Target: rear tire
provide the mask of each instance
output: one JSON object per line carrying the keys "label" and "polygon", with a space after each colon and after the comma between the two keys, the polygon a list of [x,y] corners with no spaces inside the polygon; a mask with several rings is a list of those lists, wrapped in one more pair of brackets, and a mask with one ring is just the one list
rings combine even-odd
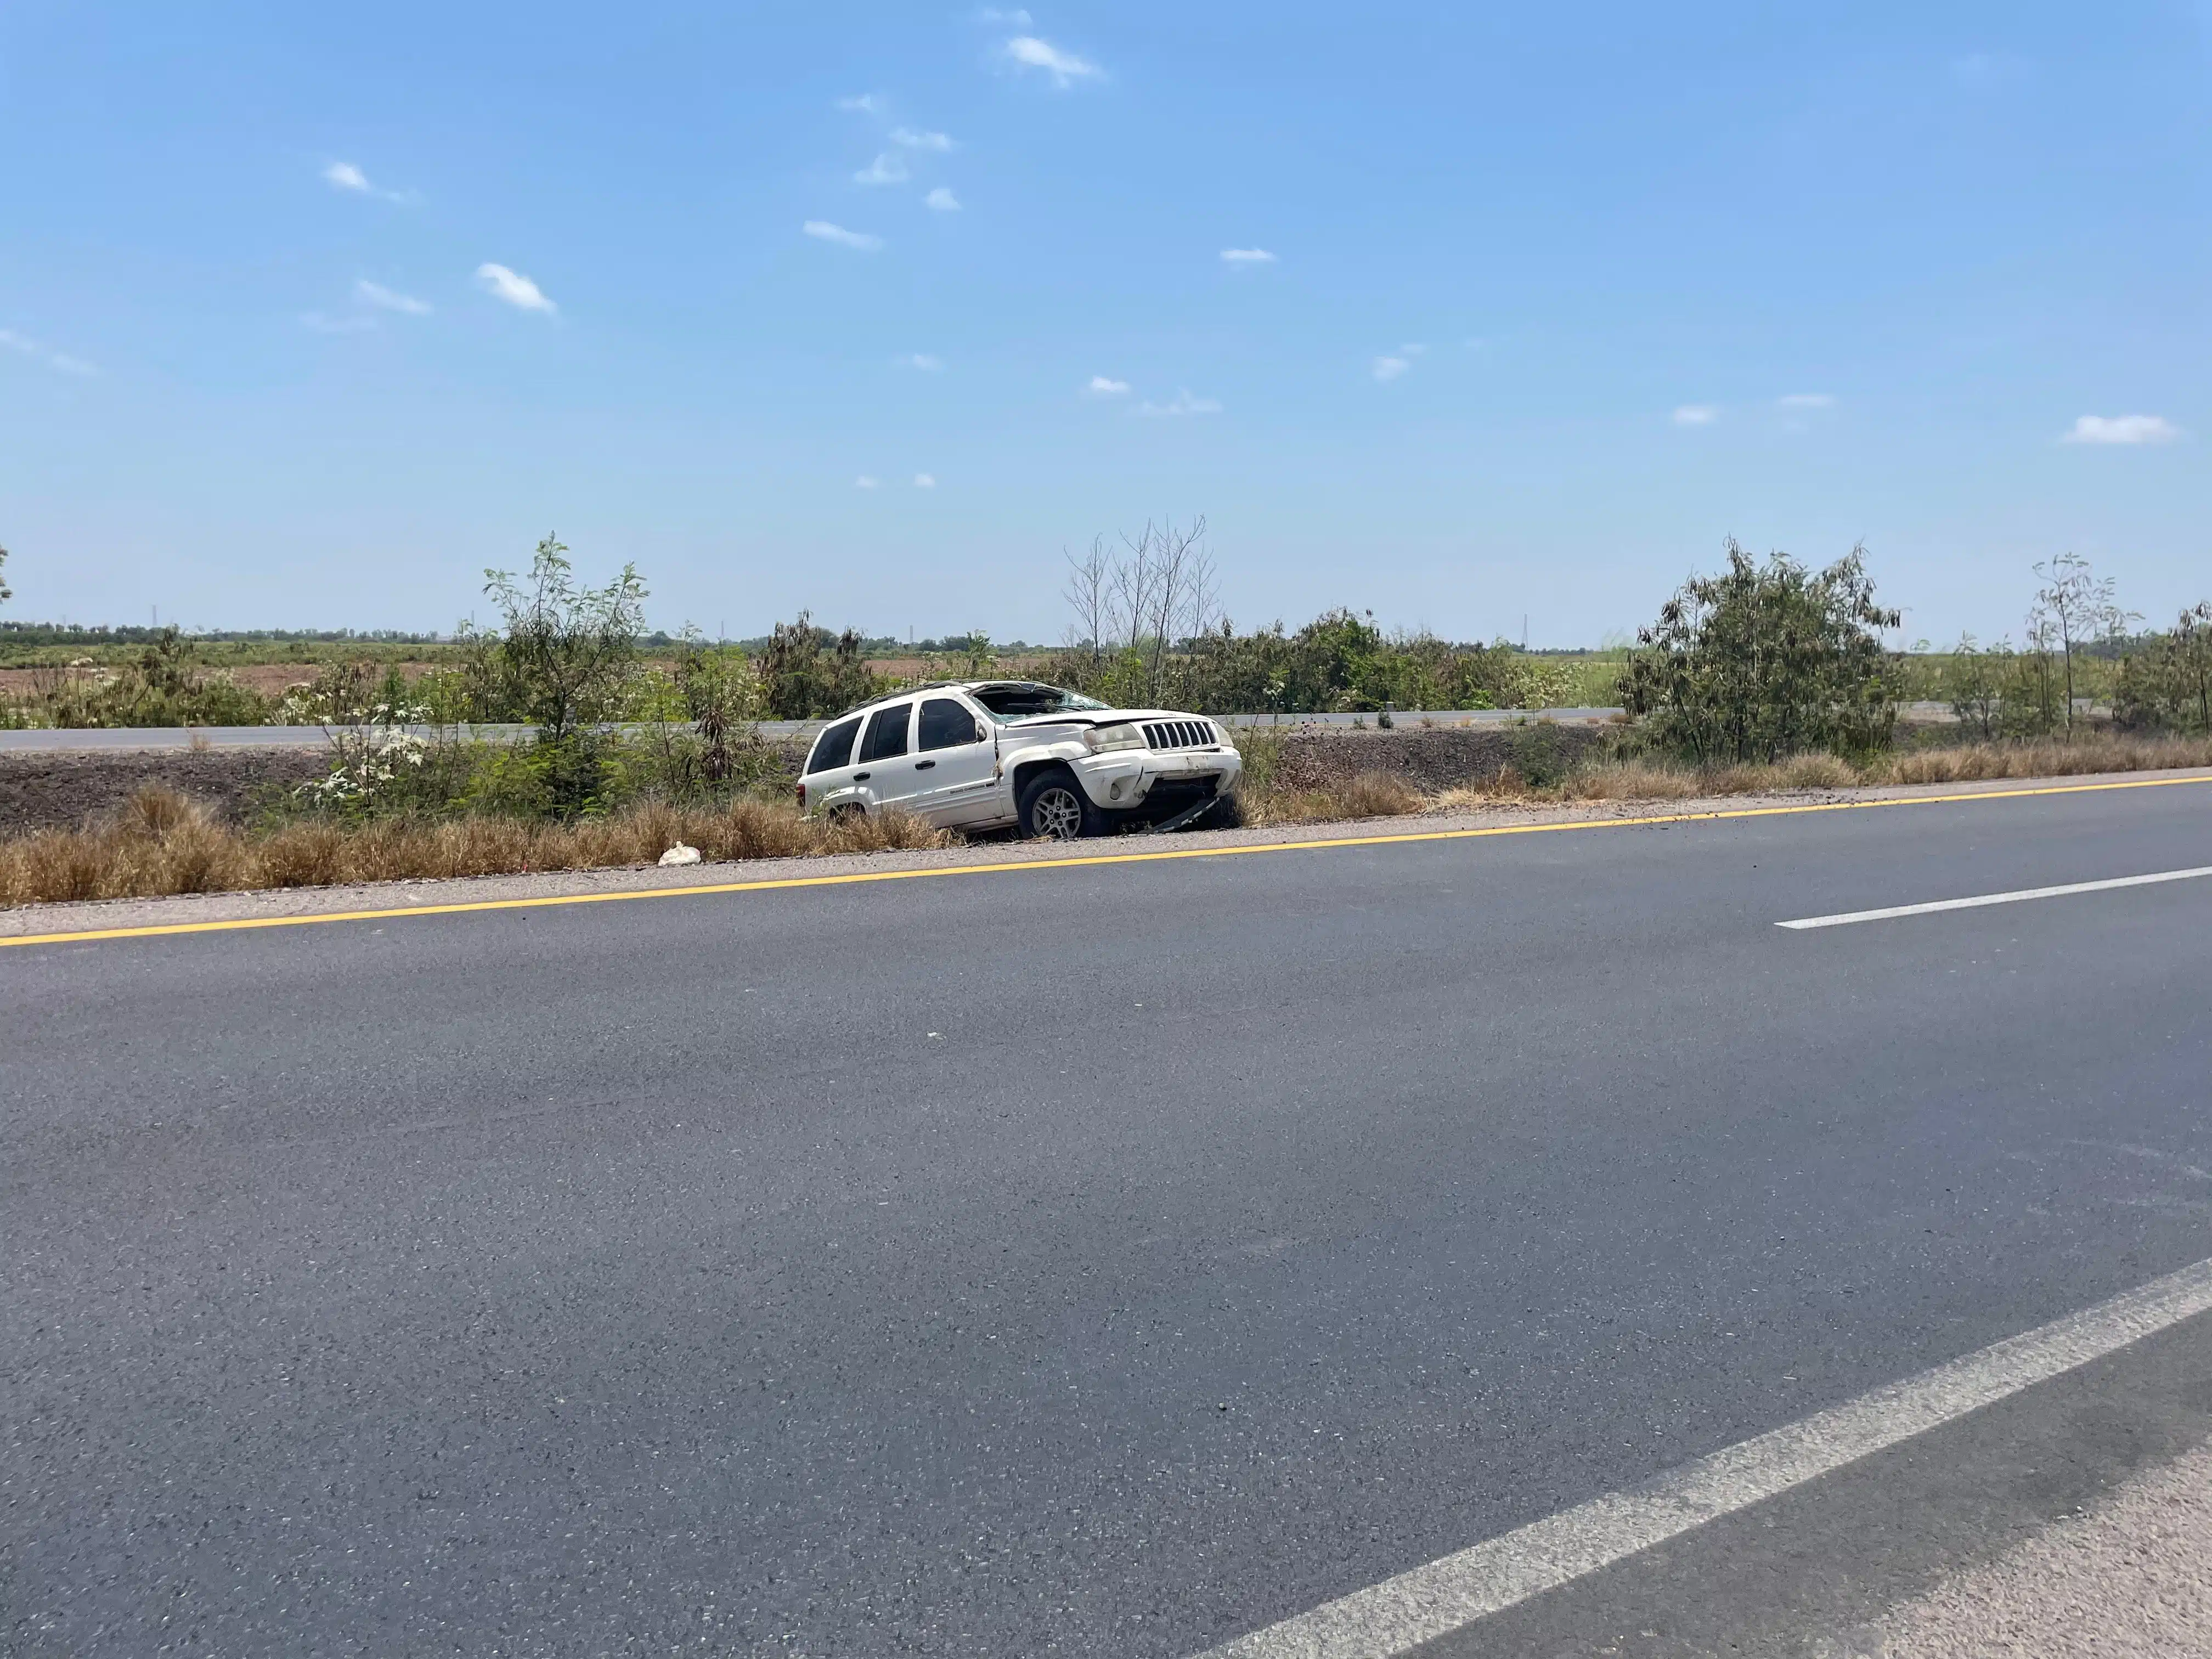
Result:
{"label": "rear tire", "polygon": [[1018,805],[1019,825],[1025,838],[1066,841],[1103,834],[1105,825],[1103,816],[1070,772],[1056,769],[1045,772],[1031,781],[1024,789]]}

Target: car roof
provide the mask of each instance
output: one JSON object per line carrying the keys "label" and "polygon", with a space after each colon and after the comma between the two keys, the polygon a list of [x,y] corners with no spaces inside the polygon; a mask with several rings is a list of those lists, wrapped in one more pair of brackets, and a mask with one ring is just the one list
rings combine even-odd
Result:
{"label": "car roof", "polygon": [[927,692],[951,690],[969,692],[998,689],[1015,689],[1036,686],[1057,690],[1044,682],[1015,679],[940,680],[902,687],[852,705],[829,718],[832,721],[865,712],[875,707]]}

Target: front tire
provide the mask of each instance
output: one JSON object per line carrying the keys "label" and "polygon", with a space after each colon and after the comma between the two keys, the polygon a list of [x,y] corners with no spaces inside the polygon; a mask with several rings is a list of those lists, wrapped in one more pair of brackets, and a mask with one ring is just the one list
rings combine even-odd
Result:
{"label": "front tire", "polygon": [[1018,805],[1019,827],[1028,838],[1066,841],[1101,835],[1104,828],[1103,816],[1070,773],[1052,769],[1032,780],[1024,789]]}

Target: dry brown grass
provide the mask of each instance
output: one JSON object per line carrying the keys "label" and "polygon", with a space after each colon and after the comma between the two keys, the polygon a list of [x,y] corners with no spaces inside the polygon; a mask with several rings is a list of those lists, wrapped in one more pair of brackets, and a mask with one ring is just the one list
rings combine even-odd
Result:
{"label": "dry brown grass", "polygon": [[835,823],[800,817],[794,808],[748,800],[714,809],[681,809],[654,802],[616,816],[565,825],[541,825],[488,817],[432,823],[394,820],[350,829],[319,822],[290,825],[262,837],[246,835],[219,822],[199,804],[163,786],[148,786],[110,823],[86,831],[46,831],[0,842],[0,908],[39,902],[650,865],[679,840],[714,861],[945,847],[953,838],[898,811]]}
{"label": "dry brown grass", "polygon": [[1786,794],[1793,790],[1856,790],[1896,783],[1972,783],[1981,779],[2059,779],[2099,772],[2162,772],[2212,763],[2212,739],[2201,737],[2118,737],[2100,733],[2066,744],[1969,744],[1885,755],[1866,765],[1854,765],[1833,754],[1800,754],[1771,765],[1673,766],[1664,761],[1606,761],[1581,769],[1549,790],[1534,790],[1507,769],[1494,784],[1445,792],[1428,804],[1433,807],[1479,807],[1511,803],[1561,803],[1565,801],[1675,801],[1727,794]]}
{"label": "dry brown grass", "polygon": [[1919,784],[2014,778],[2051,777],[2122,771],[2151,771],[2212,766],[2212,737],[2134,737],[2101,735],[2075,741],[2051,740],[2013,744],[1976,744],[1909,751],[1886,757],[1865,773],[1870,783]]}
{"label": "dry brown grass", "polygon": [[1405,781],[1386,774],[1366,772],[1334,787],[1310,790],[1279,791],[1269,788],[1243,788],[1237,793],[1243,822],[1255,826],[1404,815],[1419,811],[1430,802]]}
{"label": "dry brown grass", "polygon": [[1780,763],[1702,769],[1648,760],[1609,761],[1577,769],[1556,787],[1528,787],[1509,768],[1494,783],[1447,791],[1428,801],[1431,810],[1462,810],[1502,805],[1559,804],[1577,801],[1653,801],[1806,791],[2212,767],[2212,738],[2133,738],[2101,734],[2070,742],[1969,744],[1893,753],[1860,767],[1829,754],[1806,754]]}

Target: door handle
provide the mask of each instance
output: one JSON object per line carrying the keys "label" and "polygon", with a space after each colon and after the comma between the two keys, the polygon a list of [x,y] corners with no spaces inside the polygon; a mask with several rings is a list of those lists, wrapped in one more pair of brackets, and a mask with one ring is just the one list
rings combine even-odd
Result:
{"label": "door handle", "polygon": [[854,775],[853,781],[857,783],[867,781],[872,775],[867,772],[858,772]]}
{"label": "door handle", "polygon": [[934,760],[925,760],[917,763],[915,768],[917,771],[927,769],[934,767],[937,763]]}

